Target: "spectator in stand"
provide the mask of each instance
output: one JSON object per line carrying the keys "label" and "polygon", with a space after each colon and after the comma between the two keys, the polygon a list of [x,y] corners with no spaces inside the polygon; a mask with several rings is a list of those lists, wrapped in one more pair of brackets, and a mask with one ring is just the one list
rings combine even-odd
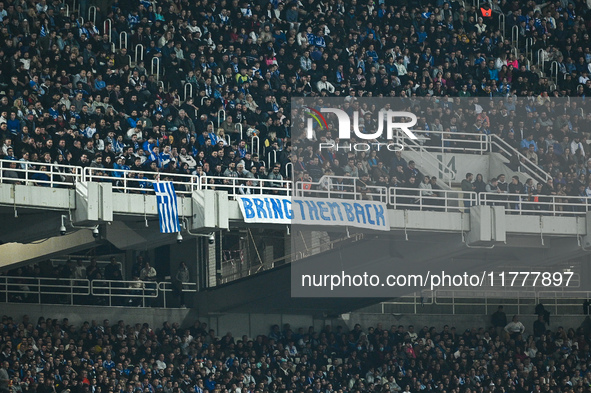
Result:
{"label": "spectator in stand", "polygon": [[185,284],[189,283],[190,277],[189,271],[187,265],[184,261],[181,261],[178,268],[173,285],[175,286],[175,289],[179,295],[180,305],[181,308],[186,308],[185,303],[185,297],[183,289]]}
{"label": "spectator in stand", "polygon": [[493,326],[496,330],[496,333],[499,334],[502,329],[504,329],[507,324],[507,319],[506,315],[503,310],[504,310],[503,306],[498,306],[497,311],[491,315],[491,322]]}
{"label": "spectator in stand", "polygon": [[[525,337],[521,340],[505,340],[492,329],[472,327],[457,335],[455,327],[445,326],[441,329],[426,326],[415,334],[413,326],[369,327],[365,329],[356,324],[349,332],[341,326],[292,330],[290,326],[273,326],[268,335],[236,338],[229,332],[220,337],[204,323],[196,321],[183,327],[177,322],[164,322],[160,328],[152,329],[148,323],[127,324],[122,320],[112,327],[106,319],[102,325],[93,321],[74,326],[63,320],[41,319],[35,327],[25,317],[20,321],[4,316],[1,328],[9,333],[2,341],[2,356],[9,359],[2,362],[0,383],[13,380],[24,393],[32,393],[40,391],[67,393],[73,390],[98,390],[103,386],[112,386],[113,391],[130,391],[183,393],[202,392],[215,390],[277,392],[288,390],[295,392],[401,392],[404,385],[406,392],[432,391],[493,393],[501,391],[589,392],[587,381],[591,374],[584,357],[580,356],[589,344],[584,328],[541,332],[540,337]],[[59,348],[49,344],[58,333],[77,344],[64,347],[68,358],[63,365],[47,361],[40,370],[32,368],[45,352],[50,357],[64,355]],[[18,350],[12,350],[13,342],[30,330],[41,329],[48,334],[33,343],[24,341],[18,344]],[[323,353],[326,344],[322,337],[330,338],[330,352]],[[503,356],[502,365],[492,359],[495,353]],[[548,369],[543,367],[545,355],[553,365]],[[443,359],[441,353],[451,354]]]}
{"label": "spectator in stand", "polygon": [[[292,177],[286,166],[291,155],[299,157],[294,179],[305,169],[317,183],[324,173],[323,162],[308,164],[317,154],[321,140],[335,142],[335,121],[328,119],[327,129],[314,129],[312,141],[305,136],[306,115],[299,98],[338,97],[351,108],[357,107],[359,97],[398,97],[403,110],[416,111],[427,140],[424,146],[462,149],[474,141],[464,134],[469,131],[495,135],[506,154],[514,149],[525,151],[530,163],[578,176],[576,165],[591,158],[586,140],[590,111],[582,99],[591,94],[591,84],[588,80],[591,58],[587,53],[590,13],[586,3],[578,0],[566,4],[544,3],[534,10],[523,0],[464,7],[457,2],[380,4],[365,1],[333,4],[328,1],[259,4],[254,1],[226,2],[136,3],[126,0],[97,8],[93,21],[83,22],[76,10],[67,10],[63,3],[50,2],[29,6],[12,1],[3,2],[0,14],[6,30],[0,38],[0,139],[11,138],[0,158],[19,161],[38,172],[31,177],[36,185],[49,186],[49,163],[92,167],[95,172],[108,174],[110,168],[139,171],[166,171],[171,177],[189,172],[195,176],[220,175],[244,158],[246,152],[260,152],[265,162],[276,153],[282,178]],[[395,176],[400,183],[408,182],[411,176],[422,179],[420,161],[412,170],[401,155],[382,148],[374,157],[384,162],[389,176],[402,164],[405,177]],[[345,164],[352,158],[355,166],[344,169],[353,177],[359,177],[358,161],[367,161],[359,151],[320,152],[323,160]],[[531,42],[542,70],[526,61],[525,45],[514,45],[505,33],[513,28],[519,29],[519,42]],[[385,174],[373,167],[360,170],[376,185]],[[108,38],[128,36],[132,48],[110,43]],[[377,108],[363,107],[363,121],[377,117]],[[511,165],[517,170],[526,167],[513,151]],[[183,80],[192,86],[192,97],[184,97]],[[455,137],[444,142],[439,132],[449,130]],[[219,149],[230,159],[220,160],[221,170],[216,170]],[[137,58],[128,59],[128,51],[137,49]],[[137,193],[150,193],[149,187],[138,187]],[[113,185],[121,187],[120,178],[112,177]],[[203,168],[199,175],[193,160]],[[430,105],[416,105],[421,98]],[[548,75],[560,74],[549,83]],[[508,25],[498,24],[501,15]],[[81,13],[89,6],[83,0]],[[117,159],[124,158],[123,168]]]}
{"label": "spectator in stand", "polygon": [[468,193],[474,192],[476,190],[476,186],[472,183],[473,179],[473,174],[468,172],[467,174],[466,172],[465,178],[461,183],[461,189],[464,193],[465,191],[464,198],[469,200],[465,201],[464,202],[464,207],[469,208],[471,207],[470,196]]}
{"label": "spectator in stand", "polygon": [[[155,293],[157,274],[156,270],[151,266],[149,262],[145,262],[144,267],[140,272],[139,279],[142,281],[148,295],[151,295]],[[146,306],[150,307],[152,303],[151,297],[146,298]]]}
{"label": "spectator in stand", "polygon": [[534,321],[533,327],[533,331],[534,337],[539,339],[543,335],[545,334],[546,330],[546,323],[544,319],[543,315],[540,314],[535,322]]}
{"label": "spectator in stand", "polygon": [[10,393],[11,389],[10,382],[10,377],[8,373],[8,371],[10,367],[10,363],[7,361],[2,361],[2,363],[0,369],[0,393]]}
{"label": "spectator in stand", "polygon": [[108,280],[113,280],[120,279],[121,277],[120,266],[115,257],[111,257],[110,259],[110,263],[106,266],[105,267],[104,271],[105,279]]}
{"label": "spectator in stand", "polygon": [[513,316],[512,321],[505,326],[504,330],[508,333],[512,339],[516,339],[518,336],[523,334],[525,330],[525,329],[524,325],[520,322],[517,315]]}

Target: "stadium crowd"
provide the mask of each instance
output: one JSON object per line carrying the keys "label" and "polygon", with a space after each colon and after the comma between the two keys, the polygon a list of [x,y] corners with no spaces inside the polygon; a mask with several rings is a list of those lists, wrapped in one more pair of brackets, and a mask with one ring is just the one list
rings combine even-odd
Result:
{"label": "stadium crowd", "polygon": [[205,323],[196,322],[191,326],[183,327],[178,323],[164,322],[161,327],[153,327],[146,323],[127,324],[122,320],[112,324],[109,320],[85,322],[78,326],[71,325],[67,317],[61,320],[40,317],[35,323],[26,315],[20,320],[2,316],[0,348],[0,393],[191,393],[220,392],[243,393],[284,392],[329,393],[333,392],[472,393],[479,392],[558,393],[591,392],[591,354],[589,343],[591,320],[587,318],[579,329],[549,328],[542,314],[529,332],[515,315],[508,324],[501,307],[493,316],[491,327],[470,328],[462,332],[451,326],[418,328],[392,325],[389,329],[381,324],[364,329],[358,324],[349,331],[328,325],[321,330],[273,326],[266,336],[234,338],[230,332],[221,337]]}
{"label": "stadium crowd", "polygon": [[[582,101],[563,97],[585,97],[591,88],[588,26],[591,16],[587,3],[581,0],[538,2],[500,1],[473,6],[455,1],[414,1],[392,4],[382,1],[210,1],[146,1],[122,0],[96,12],[96,18],[84,19],[58,1],[0,1],[0,119],[1,157],[15,162],[4,164],[4,181],[21,182],[25,167],[39,170],[32,179],[44,186],[51,176],[63,181],[71,170],[60,168],[60,174],[46,175],[49,163],[96,168],[94,173],[122,177],[122,170],[131,170],[140,187],[147,186],[142,180],[159,178],[159,173],[205,175],[212,184],[228,183],[218,177],[245,178],[239,182],[254,186],[262,178],[269,187],[286,187],[278,179],[308,177],[316,182],[323,174],[346,174],[374,183],[410,183],[411,167],[401,168],[407,174],[401,179],[393,152],[353,152],[318,149],[318,142],[338,140],[332,124],[310,140],[304,137],[304,114],[295,97],[342,97],[346,107],[363,111],[362,129],[369,129],[376,110],[357,100],[364,97],[400,97],[406,108],[419,116],[418,128],[425,130],[432,144],[446,144],[441,133],[470,132],[498,135],[557,179],[589,177],[590,154],[585,125],[591,118]],[[515,50],[508,33],[517,28],[519,48],[530,48],[531,55]],[[88,1],[81,1],[81,16],[88,16]],[[557,75],[556,83],[543,75]]]}

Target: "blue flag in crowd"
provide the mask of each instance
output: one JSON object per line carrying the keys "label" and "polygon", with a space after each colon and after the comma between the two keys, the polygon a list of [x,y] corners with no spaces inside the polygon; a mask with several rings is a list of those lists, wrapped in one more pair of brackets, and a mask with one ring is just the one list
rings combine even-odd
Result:
{"label": "blue flag in crowd", "polygon": [[177,204],[177,197],[172,182],[157,182],[153,184],[157,199],[157,203],[161,233],[175,233],[180,231],[179,218]]}

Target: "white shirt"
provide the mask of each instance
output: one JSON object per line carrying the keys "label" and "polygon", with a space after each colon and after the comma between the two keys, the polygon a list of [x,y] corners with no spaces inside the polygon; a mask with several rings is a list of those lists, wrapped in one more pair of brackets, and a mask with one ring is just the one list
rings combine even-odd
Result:
{"label": "white shirt", "polygon": [[511,322],[505,326],[507,327],[503,328],[509,333],[522,333],[526,330],[525,329],[524,325],[520,322],[519,321],[517,322]]}

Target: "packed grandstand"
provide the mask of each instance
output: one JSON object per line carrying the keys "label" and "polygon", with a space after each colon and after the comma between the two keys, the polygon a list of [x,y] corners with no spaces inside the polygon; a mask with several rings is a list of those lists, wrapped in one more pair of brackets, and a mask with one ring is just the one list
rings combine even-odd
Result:
{"label": "packed grandstand", "polygon": [[[307,138],[302,98],[342,98],[345,109],[362,111],[362,129],[369,129],[378,109],[362,103],[365,98],[394,97],[419,118],[416,128],[424,148],[439,147],[441,152],[468,152],[480,134],[497,140],[508,160],[506,170],[491,178],[460,167],[455,185],[466,193],[507,195],[487,199],[513,210],[537,209],[553,197],[566,202],[552,209],[569,211],[591,196],[591,147],[588,143],[591,114],[584,101],[591,92],[591,9],[581,0],[464,2],[450,1],[267,1],[253,0],[149,1],[121,0],[102,9],[84,0],[77,7],[57,1],[0,1],[0,134],[3,183],[61,187],[78,168],[91,168],[95,178],[116,183],[124,176],[136,180],[131,192],[149,192],[149,182],[158,179],[204,179],[214,187],[230,184],[236,193],[250,193],[257,184],[267,184],[266,192],[285,193],[286,179],[316,184],[311,191],[340,190],[353,183],[356,192],[377,198],[371,187],[417,188],[396,200],[407,209],[416,204],[437,210],[444,192],[436,173],[421,173],[414,162],[392,151],[320,150],[319,143],[339,143],[334,121]],[[75,327],[65,320],[2,317],[0,345],[0,393],[55,393],[350,392],[555,392],[591,392],[591,377],[589,373],[591,321],[576,330],[550,327],[542,318],[531,328],[497,314],[490,324],[457,333],[452,326],[415,328],[409,326],[306,329],[275,326],[266,336],[234,338],[230,333],[220,338],[202,322],[189,326],[166,322],[162,327],[93,321]],[[79,277],[67,265],[52,277],[95,279],[108,275],[95,266]],[[150,265],[137,267],[136,280],[149,281]],[[14,276],[38,276],[33,266],[10,272]],[[17,295],[7,302],[37,302]],[[521,170],[533,178],[522,181]],[[322,183],[327,176],[337,183]]]}
{"label": "packed grandstand", "polygon": [[[426,143],[457,149],[478,134],[502,138],[514,153],[505,177],[508,182],[524,160],[543,170],[547,176],[511,186],[475,173],[464,190],[521,193],[532,202],[537,195],[591,196],[588,180],[591,169],[587,125],[591,115],[581,103],[591,87],[587,4],[581,1],[484,3],[478,7],[456,2],[389,4],[382,2],[307,2],[142,2],[122,1],[102,10],[81,1],[79,13],[59,1],[30,3],[0,2],[2,26],[0,125],[3,160],[3,182],[49,184],[51,179],[67,179],[69,168],[48,168],[47,164],[97,168],[95,174],[110,177],[114,184],[122,175],[136,179],[138,189],[160,176],[189,175],[207,177],[209,184],[224,184],[230,178],[244,186],[257,185],[259,181],[271,187],[286,187],[283,178],[318,182],[323,175],[359,178],[363,187],[380,186],[437,188],[436,179],[428,180],[415,167],[390,151],[364,152],[317,148],[320,142],[339,140],[332,129],[318,130],[310,140],[303,131],[304,115],[296,98],[342,97],[350,110],[357,109],[369,117],[378,109],[359,104],[358,99],[368,97],[398,97],[416,114]],[[455,178],[459,184],[466,170]],[[32,177],[23,171],[36,170]],[[424,195],[438,195],[428,189]]]}
{"label": "packed grandstand", "polygon": [[235,338],[230,331],[220,337],[204,323],[196,321],[190,326],[182,326],[176,322],[164,322],[159,328],[145,323],[127,324],[123,321],[93,320],[74,327],[67,318],[60,320],[41,317],[35,322],[27,315],[17,319],[2,316],[2,351],[0,355],[0,387],[4,393],[77,393],[88,392],[119,393],[288,392],[324,393],[341,392],[396,392],[409,393],[430,392],[447,393],[484,392],[544,392],[565,393],[590,391],[589,340],[591,322],[588,318],[580,329],[549,329],[542,314],[531,328],[525,328],[516,315],[508,324],[506,315],[500,310],[492,316],[490,326],[459,331],[447,325],[440,327],[388,326],[363,327],[357,324],[349,331],[328,325],[322,330],[273,326],[265,336]]}

